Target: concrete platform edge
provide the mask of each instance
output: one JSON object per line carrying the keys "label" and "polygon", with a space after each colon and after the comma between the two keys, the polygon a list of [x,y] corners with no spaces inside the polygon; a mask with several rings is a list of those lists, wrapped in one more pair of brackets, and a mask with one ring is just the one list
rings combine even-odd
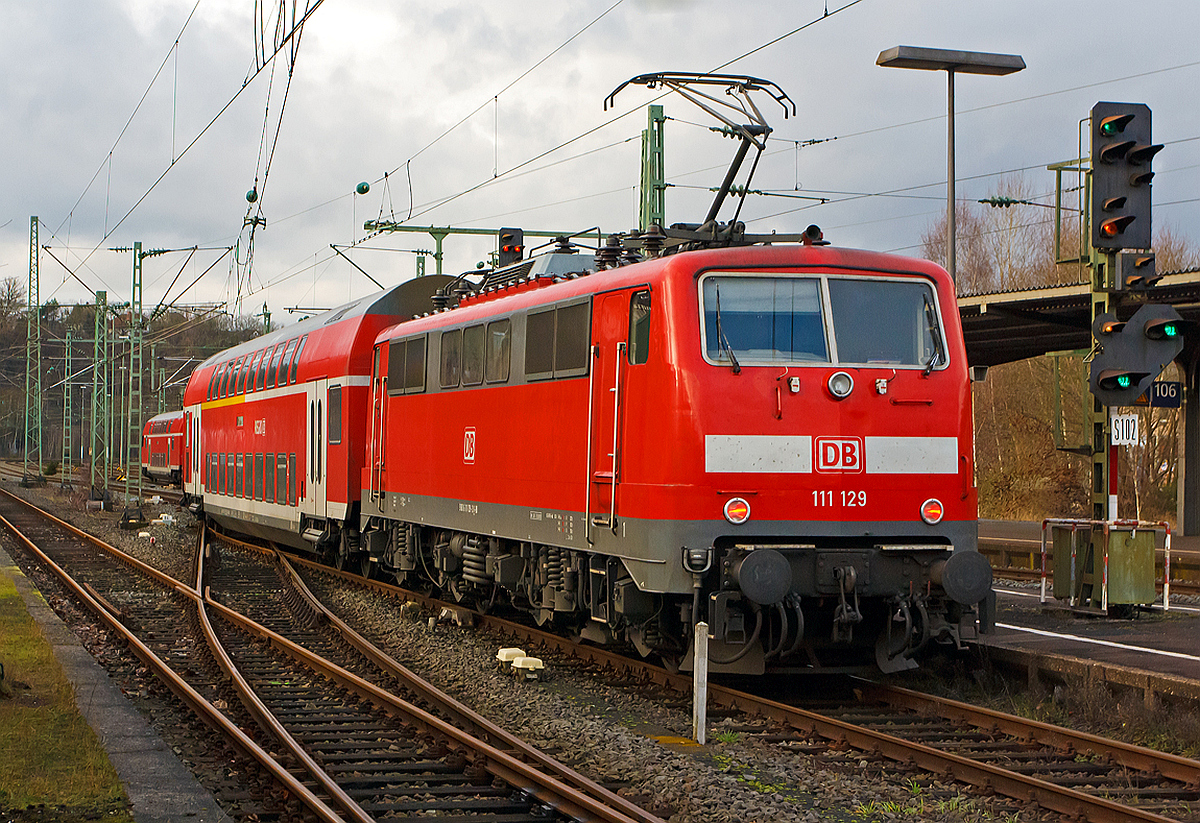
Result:
{"label": "concrete platform edge", "polygon": [[1160,674],[1146,670],[1119,666],[1073,657],[1049,654],[1005,646],[989,640],[983,647],[986,655],[993,664],[1025,672],[1031,683],[1044,673],[1063,681],[1071,679],[1106,685],[1121,690],[1140,690],[1148,707],[1156,701],[1177,703],[1184,701],[1200,707],[1200,682]]}
{"label": "concrete platform edge", "polygon": [[104,746],[129,798],[134,818],[139,823],[170,823],[175,820],[196,823],[219,823],[232,820],[124,696],[118,686],[84,648],[79,640],[51,609],[4,549],[0,547],[0,572],[12,579],[31,616],[38,625],[74,689],[77,706]]}

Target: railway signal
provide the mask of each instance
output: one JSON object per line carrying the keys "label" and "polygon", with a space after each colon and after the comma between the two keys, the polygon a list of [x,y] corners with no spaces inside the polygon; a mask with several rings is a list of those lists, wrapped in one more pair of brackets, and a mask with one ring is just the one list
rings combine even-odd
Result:
{"label": "railway signal", "polygon": [[519,228],[501,228],[499,232],[499,251],[497,259],[499,269],[522,260],[524,247],[523,240],[523,230]]}
{"label": "railway signal", "polygon": [[1111,314],[1102,314],[1093,325],[1093,333],[1099,349],[1090,365],[1090,384],[1092,392],[1104,406],[1129,406],[1134,404],[1166,366],[1182,352],[1186,323],[1172,306],[1157,304],[1143,305],[1126,323],[1121,323]]}
{"label": "railway signal", "polygon": [[[1164,146],[1151,144],[1151,109],[1145,104],[1098,102],[1091,111],[1092,173],[1091,239],[1093,248],[1110,252],[1126,249],[1148,249],[1151,244],[1151,183],[1154,173],[1150,167],[1152,158]],[[1118,287],[1125,288],[1123,281]]]}

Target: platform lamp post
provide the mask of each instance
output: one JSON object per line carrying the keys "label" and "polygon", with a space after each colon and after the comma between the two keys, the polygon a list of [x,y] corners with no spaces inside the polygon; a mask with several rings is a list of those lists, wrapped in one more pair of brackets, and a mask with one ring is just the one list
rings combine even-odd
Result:
{"label": "platform lamp post", "polygon": [[954,79],[956,73],[1004,75],[1022,70],[1027,66],[1020,55],[960,51],[907,46],[897,46],[881,52],[876,61],[877,65],[887,67],[946,71],[948,80],[948,158],[946,254],[947,270],[956,284],[955,177],[955,120]]}

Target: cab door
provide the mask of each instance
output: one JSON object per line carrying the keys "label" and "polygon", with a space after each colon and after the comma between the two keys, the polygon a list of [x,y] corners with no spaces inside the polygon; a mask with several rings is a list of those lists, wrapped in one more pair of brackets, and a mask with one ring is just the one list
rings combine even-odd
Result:
{"label": "cab door", "polygon": [[587,514],[586,521],[588,542],[593,543],[604,530],[618,536],[623,450],[637,446],[627,442],[625,431],[625,397],[631,375],[630,365],[638,362],[640,339],[647,328],[642,320],[643,313],[648,322],[649,290],[643,286],[599,294],[594,299],[592,324],[589,417],[588,487],[586,502]]}

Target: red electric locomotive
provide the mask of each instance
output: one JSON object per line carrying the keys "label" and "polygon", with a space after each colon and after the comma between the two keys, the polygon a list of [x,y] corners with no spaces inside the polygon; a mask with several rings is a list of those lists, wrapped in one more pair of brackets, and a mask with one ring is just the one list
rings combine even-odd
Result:
{"label": "red electric locomotive", "polygon": [[154,416],[144,425],[141,454],[141,470],[144,477],[165,485],[180,485],[184,447],[184,413],[180,411],[171,411]]}
{"label": "red electric locomotive", "polygon": [[991,567],[976,551],[976,499],[969,378],[953,287],[945,271],[926,261],[811,245],[777,245],[684,252],[596,273],[580,254],[546,254],[490,280],[505,283],[462,298],[454,308],[389,328],[375,342],[370,396],[369,453],[363,475],[361,531],[343,542],[402,581],[422,579],[479,606],[502,600],[599,642],[625,641],[687,667],[694,623],[708,622],[716,670],[744,671],[857,663],[870,648],[885,671],[912,666],[912,654],[931,639],[960,643],[976,632],[978,604],[990,595]]}
{"label": "red electric locomotive", "polygon": [[[960,645],[991,622],[991,569],[977,550],[970,382],[953,284],[932,262],[825,246],[815,226],[797,237],[747,235],[742,223],[715,221],[738,166],[752,146],[762,151],[769,130],[747,95],[765,90],[787,110],[791,100],[773,84],[753,77],[665,73],[630,80],[730,106],[701,89],[724,84],[749,126],[719,116],[743,144],[704,222],[617,238],[594,257],[579,254],[565,237],[552,253],[482,274],[482,282],[422,278],[222,353],[197,368],[187,389],[184,488],[210,518],[233,528],[326,553],[342,565],[437,589],[481,609],[504,603],[598,643],[626,643],[684,669],[692,665],[694,628],[707,623],[713,669],[751,673],[861,665],[870,654],[885,672],[911,667],[915,653],[931,641]],[[414,318],[433,287],[436,311]]]}

